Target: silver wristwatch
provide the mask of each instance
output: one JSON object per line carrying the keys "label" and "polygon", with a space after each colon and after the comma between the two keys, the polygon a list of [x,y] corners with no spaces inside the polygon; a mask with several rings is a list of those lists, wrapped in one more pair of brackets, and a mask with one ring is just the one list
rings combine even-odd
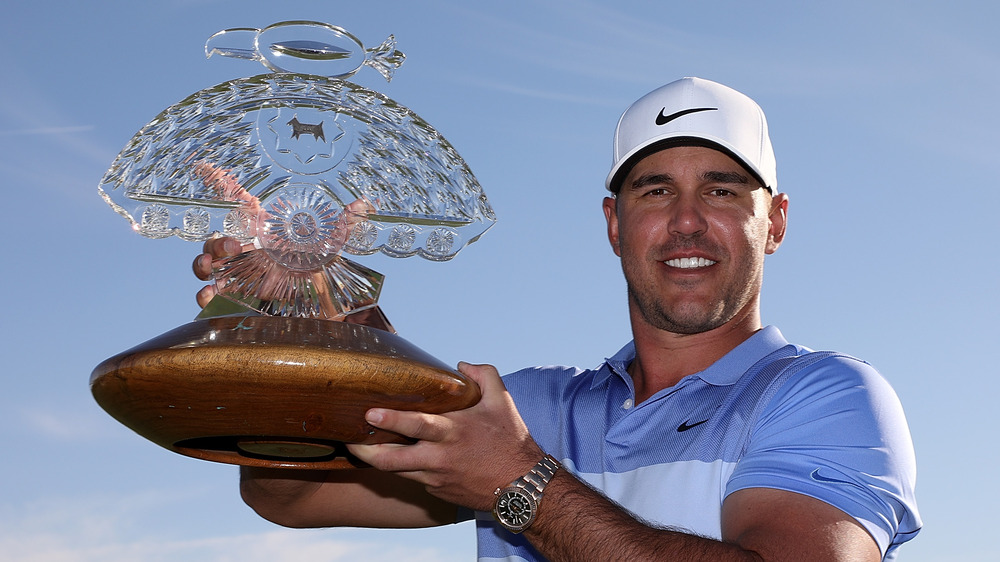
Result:
{"label": "silver wristwatch", "polygon": [[561,465],[551,455],[547,455],[541,461],[532,468],[530,472],[514,481],[505,488],[497,488],[495,492],[496,498],[493,511],[494,518],[505,528],[514,533],[521,533],[531,525],[536,517],[539,503],[542,497],[544,489]]}

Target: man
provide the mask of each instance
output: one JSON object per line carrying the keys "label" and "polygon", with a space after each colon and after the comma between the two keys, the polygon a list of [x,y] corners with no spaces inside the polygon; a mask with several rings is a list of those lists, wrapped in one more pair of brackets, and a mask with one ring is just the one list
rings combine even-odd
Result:
{"label": "man", "polygon": [[[625,111],[615,133],[614,165],[605,184],[612,194],[602,202],[612,249],[622,260],[634,340],[596,370],[560,368],[530,369],[500,378],[493,367],[461,364],[458,369],[480,383],[482,402],[466,410],[440,415],[374,409],[366,414],[369,424],[416,438],[416,444],[351,445],[349,450],[376,469],[319,472],[243,468],[241,486],[244,499],[265,518],[290,527],[351,526],[408,527],[439,525],[476,516],[481,560],[874,560],[895,558],[896,548],[921,528],[913,494],[916,464],[902,408],[890,387],[871,366],[837,353],[818,353],[787,343],[775,327],[762,327],[759,300],[765,255],[775,252],[784,238],[788,197],[776,191],[775,163],[763,111],[746,96],[714,82],[687,77],[651,92]],[[237,249],[223,239],[206,244],[207,254],[221,255]],[[211,255],[196,260],[198,276],[207,277]]]}

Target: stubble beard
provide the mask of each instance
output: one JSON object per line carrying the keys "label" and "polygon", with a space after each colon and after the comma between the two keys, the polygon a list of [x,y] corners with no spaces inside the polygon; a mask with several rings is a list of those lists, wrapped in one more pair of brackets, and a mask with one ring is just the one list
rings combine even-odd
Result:
{"label": "stubble beard", "polygon": [[763,265],[761,260],[748,259],[738,267],[709,302],[683,299],[685,291],[697,289],[700,282],[674,284],[677,302],[673,302],[652,280],[656,276],[652,273],[644,276],[637,273],[638,269],[631,259],[623,258],[622,262],[630,303],[646,323],[658,329],[672,333],[688,335],[703,333],[719,328],[734,318],[760,291]]}

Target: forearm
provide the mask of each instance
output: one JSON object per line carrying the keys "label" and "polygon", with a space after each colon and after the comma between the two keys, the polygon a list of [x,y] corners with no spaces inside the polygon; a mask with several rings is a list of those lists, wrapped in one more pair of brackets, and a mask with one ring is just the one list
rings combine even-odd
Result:
{"label": "forearm", "polygon": [[560,470],[546,488],[536,521],[525,533],[526,538],[550,561],[667,560],[682,562],[691,561],[760,561],[761,557],[736,545],[664,528],[656,528],[644,523],[564,470]]}
{"label": "forearm", "polygon": [[426,527],[454,523],[457,515],[456,506],[435,498],[427,493],[420,484],[373,469],[349,469],[325,471],[314,471],[241,467],[241,494],[245,502],[264,518],[282,526],[301,528],[344,526],[400,528]]}
{"label": "forearm", "polygon": [[303,507],[308,504],[311,496],[317,492],[328,477],[328,471],[316,471],[260,468],[242,466],[240,470],[240,491],[243,501],[262,517],[277,524],[292,527],[306,527],[311,526],[304,519],[309,515]]}

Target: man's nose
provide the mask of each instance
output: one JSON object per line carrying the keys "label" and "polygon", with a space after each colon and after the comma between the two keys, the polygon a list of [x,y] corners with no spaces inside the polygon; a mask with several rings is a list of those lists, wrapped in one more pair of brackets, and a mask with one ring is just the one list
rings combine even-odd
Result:
{"label": "man's nose", "polygon": [[670,217],[669,227],[671,233],[684,236],[692,236],[702,234],[707,230],[708,224],[705,217],[705,203],[694,195],[686,194],[680,196],[671,207],[672,213]]}

